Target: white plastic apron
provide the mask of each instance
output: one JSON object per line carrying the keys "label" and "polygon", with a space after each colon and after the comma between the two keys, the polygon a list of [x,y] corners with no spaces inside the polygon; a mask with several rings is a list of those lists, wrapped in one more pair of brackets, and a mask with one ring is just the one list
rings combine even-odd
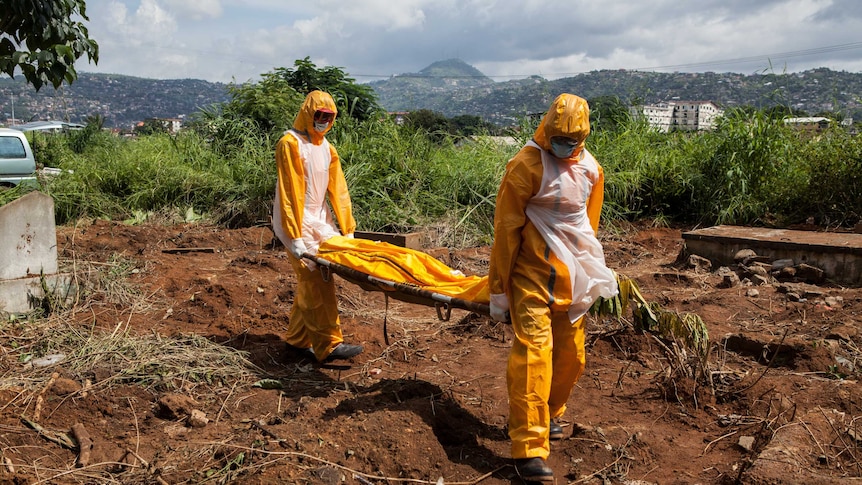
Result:
{"label": "white plastic apron", "polygon": [[602,245],[596,237],[587,214],[587,204],[594,182],[598,177],[598,164],[592,155],[584,148],[579,162],[571,163],[557,159],[530,140],[527,144],[540,150],[543,164],[543,179],[540,191],[527,203],[526,214],[554,253],[568,267],[572,292],[572,303],[568,311],[570,320],[574,322],[586,313],[598,297],[609,298],[619,292],[613,271],[606,267]]}
{"label": "white plastic apron", "polygon": [[[306,190],[301,225],[302,238],[308,250],[312,255],[317,253],[320,243],[334,236],[342,234],[337,229],[326,201],[327,191],[329,183],[329,169],[331,161],[330,145],[325,138],[320,145],[316,145],[306,140],[293,130],[288,130],[298,141],[299,150],[303,164]],[[273,225],[276,236],[287,246],[291,239],[285,235],[282,228],[281,207],[280,191],[276,190],[273,215]]]}

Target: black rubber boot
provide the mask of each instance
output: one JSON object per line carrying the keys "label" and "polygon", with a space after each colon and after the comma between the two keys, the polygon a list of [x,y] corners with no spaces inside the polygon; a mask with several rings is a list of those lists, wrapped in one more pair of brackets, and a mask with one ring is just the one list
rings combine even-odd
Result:
{"label": "black rubber boot", "polygon": [[328,355],[324,361],[326,362],[334,360],[343,360],[351,358],[362,353],[364,349],[361,345],[354,345],[343,343],[341,343],[334,348],[332,352]]}
{"label": "black rubber boot", "polygon": [[555,420],[551,420],[549,427],[549,440],[560,440],[564,437],[563,433],[563,429],[560,424],[558,424]]}
{"label": "black rubber boot", "polygon": [[516,470],[521,479],[527,482],[554,482],[553,470],[547,466],[544,459],[539,457],[534,458],[514,459]]}
{"label": "black rubber boot", "polygon": [[317,360],[312,348],[304,348],[296,347],[287,343],[286,345],[288,352],[298,357],[315,361]]}

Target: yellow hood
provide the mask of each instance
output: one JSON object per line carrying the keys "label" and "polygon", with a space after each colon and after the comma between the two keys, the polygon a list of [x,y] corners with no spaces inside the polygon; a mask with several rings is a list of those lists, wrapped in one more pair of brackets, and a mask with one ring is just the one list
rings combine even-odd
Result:
{"label": "yellow hood", "polygon": [[582,149],[585,140],[590,133],[589,108],[587,101],[575,95],[563,93],[556,98],[543,118],[533,137],[535,142],[545,150],[551,150],[550,138],[556,136],[564,136],[578,140],[579,144],[575,154]]}
{"label": "yellow hood", "polygon": [[301,107],[293,124],[293,128],[308,135],[311,142],[316,145],[320,144],[325,136],[331,129],[334,124],[334,119],[325,132],[319,133],[314,130],[313,121],[314,113],[319,110],[324,109],[332,111],[337,117],[337,109],[334,101],[330,94],[316,89],[308,94]]}

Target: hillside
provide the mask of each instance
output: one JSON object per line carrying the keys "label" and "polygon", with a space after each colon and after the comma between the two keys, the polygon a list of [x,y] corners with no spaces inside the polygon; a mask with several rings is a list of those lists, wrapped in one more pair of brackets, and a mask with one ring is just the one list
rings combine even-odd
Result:
{"label": "hillside", "polygon": [[[674,100],[711,100],[724,107],[741,106],[767,107],[777,105],[788,106],[812,115],[830,111],[862,121],[862,73],[838,72],[823,68],[793,74],[683,73],[664,73],[615,70],[594,71],[567,78],[548,80],[538,76],[506,82],[495,82],[473,67],[457,58],[433,63],[417,73],[408,73],[369,83],[377,95],[381,106],[390,111],[433,110],[450,117],[464,114],[477,115],[499,125],[510,125],[528,113],[542,112],[556,95],[562,92],[572,92],[591,99],[601,96],[617,96],[625,103],[655,103]],[[158,80],[116,75],[81,73],[77,82],[55,91],[49,87],[37,93],[20,76],[16,79],[0,78],[0,121],[11,117],[14,103],[15,117],[20,120],[61,119],[82,123],[90,115],[101,115],[108,127],[129,128],[139,121],[153,117],[174,118],[188,116],[204,108],[228,99],[228,85],[192,79]]]}
{"label": "hillside", "polygon": [[130,129],[138,122],[150,118],[181,118],[228,99],[227,84],[192,79],[160,80],[110,74],[79,73],[78,80],[71,85],[64,85],[56,91],[49,86],[37,91],[25,84],[22,75],[14,79],[0,78],[0,119],[11,118],[13,97],[15,118],[22,121],[56,119],[84,123],[87,116],[100,115],[104,118],[106,127]]}
{"label": "hillside", "polygon": [[[462,71],[453,78],[461,83],[444,83],[437,79],[435,89],[427,89],[430,81],[420,74],[405,74],[372,84],[383,106],[392,111],[403,111],[420,108],[438,111],[450,117],[463,114],[475,114],[501,125],[511,124],[527,113],[542,112],[556,95],[562,92],[576,93],[588,99],[600,96],[617,96],[626,104],[651,104],[675,100],[711,100],[724,107],[741,106],[767,107],[777,105],[789,106],[812,115],[823,112],[834,112],[862,120],[862,100],[858,95],[862,90],[862,73],[837,72],[821,68],[799,73],[787,74],[687,73],[664,73],[615,70],[594,71],[567,78],[549,80],[536,76],[514,81],[470,85]],[[489,79],[483,75],[477,79]]]}

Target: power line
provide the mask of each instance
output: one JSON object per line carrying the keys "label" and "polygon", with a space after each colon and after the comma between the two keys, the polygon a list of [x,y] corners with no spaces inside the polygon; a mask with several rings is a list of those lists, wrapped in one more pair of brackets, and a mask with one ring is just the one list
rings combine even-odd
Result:
{"label": "power line", "polygon": [[693,67],[703,67],[728,64],[735,64],[762,61],[774,59],[786,59],[833,52],[850,50],[862,48],[862,42],[856,42],[852,43],[801,50],[779,53],[722,60],[710,61],[703,62],[640,68],[633,70],[656,70],[673,69]]}

